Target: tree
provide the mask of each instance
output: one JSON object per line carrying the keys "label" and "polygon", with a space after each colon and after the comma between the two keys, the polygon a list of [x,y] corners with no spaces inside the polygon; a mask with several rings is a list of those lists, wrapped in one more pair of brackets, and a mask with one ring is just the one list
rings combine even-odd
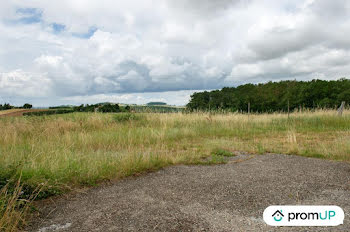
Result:
{"label": "tree", "polygon": [[252,112],[267,112],[282,111],[286,112],[288,108],[292,111],[300,107],[312,109],[317,107],[324,108],[333,108],[338,105],[343,101],[350,102],[350,80],[344,78],[336,81],[314,80],[306,82],[294,80],[290,81],[270,82],[262,84],[247,84],[236,87],[225,87],[221,90],[216,90],[209,92],[197,92],[192,95],[190,101],[187,105],[187,109],[191,111],[198,110],[213,110],[222,109],[230,111],[247,111],[248,102]]}
{"label": "tree", "polygon": [[25,103],[22,108],[27,109],[31,109],[32,107],[32,105],[28,103]]}
{"label": "tree", "polygon": [[120,108],[118,104],[105,104],[103,105],[99,108],[100,113],[101,112],[107,113],[110,112],[120,112]]}

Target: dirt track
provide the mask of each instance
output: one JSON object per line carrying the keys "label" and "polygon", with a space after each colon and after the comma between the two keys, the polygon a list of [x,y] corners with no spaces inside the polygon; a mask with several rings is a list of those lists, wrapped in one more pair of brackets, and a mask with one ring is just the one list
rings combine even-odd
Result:
{"label": "dirt track", "polygon": [[0,117],[10,117],[21,116],[24,114],[22,113],[32,112],[45,111],[42,109],[20,109],[16,110],[9,110],[3,111],[0,113]]}
{"label": "dirt track", "polygon": [[[75,194],[60,198],[51,203],[46,203],[40,207],[41,217],[35,218],[29,230],[39,231],[299,231],[329,231],[350,231],[350,164],[346,163],[294,156],[280,155],[257,155],[249,159],[245,154],[232,159],[228,164],[209,166],[175,166],[139,177],[131,177],[115,183],[87,190],[83,193]],[[344,209],[345,215],[344,225],[331,228],[323,227],[301,228],[277,228],[267,226],[262,219],[262,213],[267,206],[280,204],[337,205]],[[234,162],[239,159],[245,159],[241,162]]]}

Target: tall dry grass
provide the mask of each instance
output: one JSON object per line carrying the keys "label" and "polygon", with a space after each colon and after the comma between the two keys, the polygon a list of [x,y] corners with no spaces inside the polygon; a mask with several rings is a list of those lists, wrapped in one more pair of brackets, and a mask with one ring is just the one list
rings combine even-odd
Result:
{"label": "tall dry grass", "polygon": [[322,110],[315,112],[292,113],[289,118],[284,114],[215,114],[203,113],[181,114],[110,114],[78,113],[56,116],[0,118],[0,183],[7,183],[9,179],[18,180],[21,175],[22,191],[24,195],[30,196],[38,186],[45,185],[37,198],[43,198],[58,194],[76,187],[84,185],[94,185],[100,181],[114,179],[174,164],[195,164],[201,162],[201,158],[209,156],[213,150],[217,149],[245,151],[255,153],[284,153],[346,161],[350,161],[350,112],[346,111],[342,117],[337,117],[335,111]]}
{"label": "tall dry grass", "polygon": [[21,177],[15,182],[14,186],[10,187],[10,182],[1,188],[0,193],[0,231],[8,232],[17,231],[19,227],[25,225],[26,221],[27,215],[30,209],[32,201],[36,198],[40,191],[40,185],[26,198],[22,197],[23,193],[23,189],[21,183]]}

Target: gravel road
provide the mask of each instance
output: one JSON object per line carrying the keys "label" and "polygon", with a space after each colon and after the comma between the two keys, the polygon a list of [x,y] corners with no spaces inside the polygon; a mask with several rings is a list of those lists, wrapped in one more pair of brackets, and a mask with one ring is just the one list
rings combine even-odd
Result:
{"label": "gravel road", "polygon": [[[39,203],[40,216],[36,216],[26,230],[33,231],[331,231],[350,231],[350,164],[348,163],[286,155],[269,154],[265,155],[240,155],[230,159],[229,163],[224,165],[200,166],[174,166],[141,176],[126,178],[120,181],[85,190],[84,192],[72,194],[49,201]],[[263,211],[268,205],[290,205],[298,204],[311,205],[338,205],[345,211],[345,220],[343,225],[331,228],[323,227],[271,227],[266,225],[262,218]]]}

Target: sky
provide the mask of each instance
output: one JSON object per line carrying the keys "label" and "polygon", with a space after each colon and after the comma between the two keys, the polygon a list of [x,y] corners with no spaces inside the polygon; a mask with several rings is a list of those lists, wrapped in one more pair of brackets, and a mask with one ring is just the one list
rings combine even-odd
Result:
{"label": "sky", "polygon": [[37,0],[8,0],[1,2],[0,13],[0,104],[6,102],[16,105],[20,105],[28,102],[36,106],[106,102],[132,103],[141,104],[153,101],[162,101],[175,105],[185,105],[193,92],[216,89],[248,83],[258,83],[291,79],[302,80],[323,79],[332,80],[350,76],[350,1],[346,0],[170,0],[64,0],[57,1]]}

